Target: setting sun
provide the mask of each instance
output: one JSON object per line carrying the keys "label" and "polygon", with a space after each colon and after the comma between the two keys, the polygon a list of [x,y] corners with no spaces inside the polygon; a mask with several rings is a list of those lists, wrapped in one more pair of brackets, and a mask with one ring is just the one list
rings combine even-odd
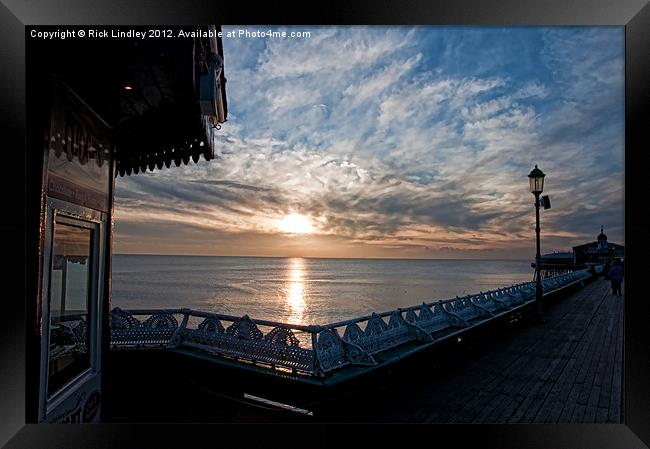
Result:
{"label": "setting sun", "polygon": [[279,226],[280,230],[286,233],[302,234],[306,234],[314,232],[314,229],[309,220],[306,216],[299,214],[290,214],[285,217],[281,222]]}

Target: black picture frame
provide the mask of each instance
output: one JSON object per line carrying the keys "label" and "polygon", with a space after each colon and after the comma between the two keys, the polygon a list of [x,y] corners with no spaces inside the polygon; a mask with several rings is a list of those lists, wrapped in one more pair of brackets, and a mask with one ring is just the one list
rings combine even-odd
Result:
{"label": "black picture frame", "polygon": [[[548,0],[523,3],[519,0],[441,0],[433,2],[423,0],[389,1],[324,2],[313,5],[269,2],[256,6],[243,2],[219,3],[193,0],[179,1],[166,0],[134,2],[126,0],[100,1],[66,0],[51,2],[44,0],[4,0],[0,7],[0,88],[2,92],[2,140],[5,170],[3,174],[2,229],[5,259],[13,268],[5,272],[3,314],[0,335],[0,442],[10,448],[111,447],[189,447],[206,444],[228,444],[235,441],[245,446],[258,447],[277,444],[342,445],[381,443],[388,434],[414,444],[422,438],[432,444],[458,444],[494,447],[639,448],[650,443],[650,339],[645,321],[649,315],[649,303],[644,296],[643,280],[648,267],[649,224],[643,207],[644,153],[649,148],[648,135],[650,87],[650,4],[642,0],[574,0]],[[30,296],[30,286],[17,281],[25,278],[27,241],[18,239],[16,235],[26,236],[25,227],[35,205],[24,203],[24,192],[30,173],[23,151],[28,125],[25,120],[25,27],[29,25],[65,24],[167,24],[190,23],[250,24],[499,25],[625,25],[626,45],[625,131],[625,185],[626,267],[624,424],[582,425],[457,425],[453,426],[365,425],[354,426],[322,425],[277,426],[259,425],[159,425],[115,424],[63,426],[25,424],[25,302]]]}

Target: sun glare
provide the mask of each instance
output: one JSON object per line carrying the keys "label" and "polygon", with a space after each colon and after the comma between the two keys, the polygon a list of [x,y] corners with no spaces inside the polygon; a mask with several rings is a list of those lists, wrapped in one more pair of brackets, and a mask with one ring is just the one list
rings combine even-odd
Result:
{"label": "sun glare", "polygon": [[306,216],[299,214],[290,214],[285,217],[281,222],[279,226],[280,230],[286,233],[301,234],[306,234],[314,232],[314,229],[309,220]]}

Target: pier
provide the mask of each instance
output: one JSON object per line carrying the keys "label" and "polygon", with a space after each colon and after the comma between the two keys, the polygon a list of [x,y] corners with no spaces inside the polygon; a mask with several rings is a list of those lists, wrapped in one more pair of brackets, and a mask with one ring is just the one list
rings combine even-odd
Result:
{"label": "pier", "polygon": [[547,310],[547,323],[533,325],[528,324],[484,342],[469,350],[461,357],[450,358],[442,369],[433,370],[418,376],[417,382],[409,382],[407,388],[399,388],[399,382],[394,382],[381,398],[357,414],[347,407],[345,420],[364,421],[463,423],[623,423],[622,406],[623,376],[623,298],[612,296],[608,282],[598,278],[584,288],[557,302]]}
{"label": "pier", "polygon": [[[529,283],[460,298],[431,303],[322,326],[298,326],[182,309],[163,311],[115,311],[110,365],[117,368],[109,375],[107,410],[123,411],[111,419],[149,421],[179,420],[175,410],[183,409],[182,419],[193,421],[294,421],[488,423],[622,422],[623,299],[609,294],[609,283],[587,270],[545,279],[546,323],[531,323],[534,293]],[[123,415],[127,400],[129,416]],[[137,405],[130,400],[138,396]]]}
{"label": "pier", "polygon": [[[239,317],[186,309],[122,310],[116,307],[111,314],[111,348],[115,350],[173,349],[188,349],[193,352],[209,354],[218,360],[231,359],[247,364],[265,367],[276,372],[289,373],[297,380],[305,380],[300,374],[321,379],[324,383],[335,384],[351,376],[363,375],[376,367],[385,367],[410,355],[450,341],[458,341],[497,322],[518,320],[535,302],[535,282],[526,282],[495,290],[429,302],[324,325],[299,325],[252,319],[247,315]],[[581,286],[596,274],[587,269],[546,278],[542,282],[545,297],[555,297],[569,289]],[[73,340],[77,329],[71,325],[67,331]]]}

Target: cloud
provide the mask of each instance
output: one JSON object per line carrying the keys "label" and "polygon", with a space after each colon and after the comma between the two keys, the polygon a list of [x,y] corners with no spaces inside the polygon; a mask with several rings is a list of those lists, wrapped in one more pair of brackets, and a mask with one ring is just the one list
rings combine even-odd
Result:
{"label": "cloud", "polygon": [[[281,248],[296,248],[296,239],[278,233],[278,223],[289,213],[308,215],[318,233],[310,242],[309,254],[389,254],[423,257],[490,254],[502,257],[525,254],[534,238],[532,197],[527,189],[526,175],[536,163],[547,173],[547,189],[554,208],[543,213],[544,247],[560,250],[593,238],[604,222],[611,240],[623,240],[623,125],[622,30],[615,28],[458,29],[431,27],[313,27],[311,39],[224,40],[230,116],[216,137],[217,160],[117,180],[116,216],[121,225],[116,244],[132,248],[174,229],[200,229],[202,238],[212,232],[231,241],[246,237],[259,252],[286,255]],[[138,223],[160,221],[159,232],[146,233]],[[237,250],[235,245],[207,246],[216,254]],[[189,252],[200,250],[182,231]]]}
{"label": "cloud", "polygon": [[256,192],[262,192],[271,190],[272,189],[261,187],[248,185],[226,180],[192,180],[189,182],[195,183],[214,186],[222,186],[228,188],[241,189],[246,190],[250,190]]}

